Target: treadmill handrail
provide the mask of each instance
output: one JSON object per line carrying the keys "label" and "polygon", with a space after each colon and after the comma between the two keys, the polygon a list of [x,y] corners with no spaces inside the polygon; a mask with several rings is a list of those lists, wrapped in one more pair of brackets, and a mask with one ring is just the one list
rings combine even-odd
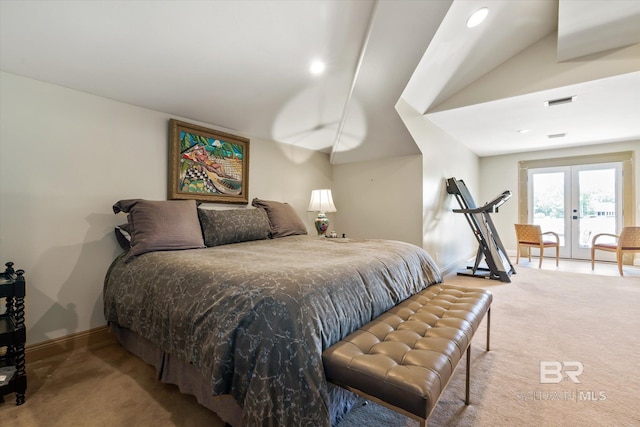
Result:
{"label": "treadmill handrail", "polygon": [[506,190],[492,201],[484,205],[487,206],[492,206],[499,207],[511,198],[512,194],[510,190]]}
{"label": "treadmill handrail", "polygon": [[503,204],[511,198],[512,194],[510,190],[507,190],[490,202],[487,202],[484,206],[476,208],[470,209],[453,209],[452,211],[456,213],[475,213],[492,212]]}
{"label": "treadmill handrail", "polygon": [[487,210],[485,206],[473,209],[453,209],[451,210],[455,213],[480,213],[487,212]]}

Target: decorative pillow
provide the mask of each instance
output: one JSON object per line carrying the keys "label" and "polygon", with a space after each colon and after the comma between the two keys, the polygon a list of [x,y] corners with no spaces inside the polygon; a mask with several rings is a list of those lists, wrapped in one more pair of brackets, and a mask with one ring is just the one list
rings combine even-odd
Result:
{"label": "decorative pillow", "polygon": [[254,197],[252,204],[253,206],[264,209],[268,216],[271,227],[270,235],[273,238],[283,237],[293,235],[300,235],[307,234],[307,230],[305,225],[290,204],[273,201],[261,200]]}
{"label": "decorative pillow", "polygon": [[221,210],[197,209],[204,238],[205,245],[209,247],[233,243],[255,240],[261,240],[269,238],[270,226],[269,219],[266,213],[263,209],[241,209]]}
{"label": "decorative pillow", "polygon": [[191,200],[151,201],[138,199],[119,200],[113,207],[114,213],[127,212],[129,231],[131,235],[131,248],[125,258],[125,262],[129,262],[134,257],[152,251],[203,248],[204,244],[202,233],[198,219],[196,202]]}
{"label": "decorative pillow", "polygon": [[129,250],[131,246],[131,235],[129,231],[129,227],[128,224],[123,224],[115,227],[114,231],[117,240],[119,244],[123,250]]}

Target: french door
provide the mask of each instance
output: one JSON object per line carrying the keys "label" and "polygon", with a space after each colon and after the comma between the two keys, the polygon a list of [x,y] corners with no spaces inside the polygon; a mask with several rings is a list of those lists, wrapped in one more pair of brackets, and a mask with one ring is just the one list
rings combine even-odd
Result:
{"label": "french door", "polygon": [[[600,233],[618,234],[622,227],[622,162],[605,163],[528,169],[528,222],[541,226],[543,232],[552,231],[558,233],[560,240],[560,256],[564,258],[590,259],[591,238]],[[603,251],[597,251],[598,259],[614,261],[614,255]]]}

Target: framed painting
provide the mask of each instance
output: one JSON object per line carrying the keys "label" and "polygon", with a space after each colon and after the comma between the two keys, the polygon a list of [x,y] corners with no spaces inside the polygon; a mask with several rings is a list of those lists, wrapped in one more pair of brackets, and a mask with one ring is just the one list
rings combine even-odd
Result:
{"label": "framed painting", "polygon": [[168,199],[192,199],[204,202],[237,203],[248,203],[249,155],[249,139],[242,137],[171,119],[170,123],[168,172],[169,170],[168,193]]}

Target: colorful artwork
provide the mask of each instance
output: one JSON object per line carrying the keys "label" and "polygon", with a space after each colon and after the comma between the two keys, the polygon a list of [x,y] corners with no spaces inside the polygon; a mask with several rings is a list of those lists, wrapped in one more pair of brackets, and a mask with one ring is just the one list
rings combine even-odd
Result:
{"label": "colorful artwork", "polygon": [[235,203],[248,203],[248,160],[249,140],[244,138],[204,128],[175,120],[171,120],[170,145],[170,178],[169,199],[194,199],[204,201]]}

